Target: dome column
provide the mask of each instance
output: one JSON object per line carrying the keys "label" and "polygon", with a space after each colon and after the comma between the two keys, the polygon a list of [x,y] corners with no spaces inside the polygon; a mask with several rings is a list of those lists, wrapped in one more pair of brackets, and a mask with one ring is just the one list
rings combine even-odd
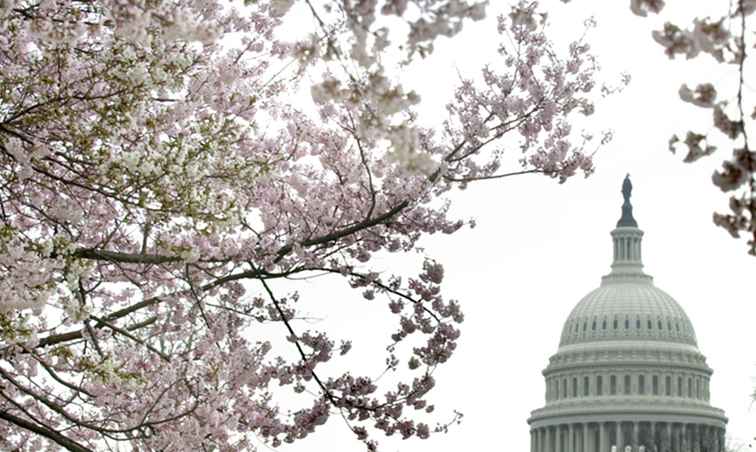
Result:
{"label": "dome column", "polygon": [[540,428],[538,434],[538,452],[549,452],[547,448],[547,436],[546,429],[544,428]]}
{"label": "dome column", "polygon": [[555,428],[555,447],[554,452],[562,452],[562,430],[561,425],[556,425]]}
{"label": "dome column", "polygon": [[599,423],[599,452],[603,450],[609,450],[610,445],[609,444],[609,424],[603,422]]}
{"label": "dome column", "polygon": [[592,432],[588,423],[587,422],[583,424],[583,435],[582,442],[584,452],[595,452],[594,443],[594,438]]}
{"label": "dome column", "polygon": [[546,449],[545,442],[546,444],[546,434],[544,429],[543,428],[539,428],[537,434],[537,438],[538,444],[537,451],[540,452],[547,452]]}
{"label": "dome column", "polygon": [[616,439],[615,443],[617,448],[617,451],[622,451],[625,445],[624,442],[622,423],[623,422],[619,421],[617,422],[616,423]]}
{"label": "dome column", "polygon": [[633,430],[632,433],[632,450],[633,452],[637,452],[639,449],[639,432],[640,426],[639,422],[633,422],[632,425]]}
{"label": "dome column", "polygon": [[680,450],[679,435],[679,431],[677,427],[677,424],[671,423],[671,427],[672,435],[671,439],[670,448],[672,452],[681,452]]}
{"label": "dome column", "polygon": [[702,442],[702,447],[705,452],[713,452],[713,445],[712,436],[713,428],[709,426],[704,425],[703,427]]}
{"label": "dome column", "polygon": [[685,440],[685,452],[693,452],[694,443],[693,438],[693,424],[684,424]]}
{"label": "dome column", "polygon": [[725,433],[724,429],[717,429],[717,447],[719,448],[718,452],[725,452]]}
{"label": "dome column", "polygon": [[576,452],[575,449],[575,425],[571,423],[568,426],[568,442],[566,451],[569,452]]}
{"label": "dome column", "polygon": [[664,434],[663,448],[662,452],[672,452],[673,448],[672,424],[668,422],[664,430]]}
{"label": "dome column", "polygon": [[701,436],[700,432],[701,426],[697,424],[693,424],[693,452],[701,452]]}
{"label": "dome column", "polygon": [[656,436],[656,423],[654,422],[650,422],[650,440],[648,443],[651,449],[651,451],[655,452],[659,452],[658,446],[658,442]]}
{"label": "dome column", "polygon": [[714,452],[718,452],[716,448],[716,444],[715,437],[716,431],[714,427],[709,426],[708,428],[707,426],[707,441],[706,439],[707,447],[707,452],[709,451]]}

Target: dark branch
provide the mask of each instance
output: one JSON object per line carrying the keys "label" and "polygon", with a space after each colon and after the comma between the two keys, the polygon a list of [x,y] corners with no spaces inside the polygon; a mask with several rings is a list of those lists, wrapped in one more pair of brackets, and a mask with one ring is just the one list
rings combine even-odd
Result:
{"label": "dark branch", "polygon": [[95,452],[88,448],[55,431],[43,427],[7,412],[0,409],[0,418],[8,422],[47,438],[55,442],[70,451],[77,452]]}

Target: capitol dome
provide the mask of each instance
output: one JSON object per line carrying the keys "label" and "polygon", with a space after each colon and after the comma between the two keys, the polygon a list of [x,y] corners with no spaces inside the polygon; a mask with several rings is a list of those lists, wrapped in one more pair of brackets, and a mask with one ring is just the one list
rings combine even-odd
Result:
{"label": "capitol dome", "polygon": [[600,286],[589,293],[574,307],[564,324],[558,349],[543,372],[546,383],[545,406],[533,411],[528,421],[531,430],[531,452],[709,452],[724,451],[724,431],[727,420],[723,411],[710,405],[709,382],[713,372],[698,348],[694,327],[681,306],[668,294],[654,285],[653,278],[643,272],[641,245],[643,234],[634,218],[630,201],[632,186],[627,177],[622,188],[624,199],[621,217],[611,234],[613,241],[613,261],[610,272],[602,278]]}
{"label": "capitol dome", "polygon": [[650,277],[633,281],[605,278],[602,285],[588,294],[576,305],[564,325],[561,336],[560,347],[575,344],[606,340],[628,339],[686,343],[695,346],[696,340],[693,326],[680,305],[669,294],[654,286]]}

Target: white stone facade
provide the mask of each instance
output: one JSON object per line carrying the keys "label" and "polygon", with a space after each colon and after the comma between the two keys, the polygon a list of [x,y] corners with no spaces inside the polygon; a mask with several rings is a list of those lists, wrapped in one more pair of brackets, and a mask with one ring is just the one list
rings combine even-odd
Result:
{"label": "white stone facade", "polygon": [[684,311],[674,299],[653,285],[653,279],[642,272],[641,249],[642,231],[637,228],[629,201],[629,189],[626,194],[622,218],[613,232],[614,260],[610,274],[602,278],[601,286],[587,295],[575,307],[564,325],[559,348],[543,372],[545,379],[545,406],[532,412],[529,420],[532,452],[723,452],[726,418],[723,411],[710,405],[709,385],[712,371],[698,347],[693,326]]}

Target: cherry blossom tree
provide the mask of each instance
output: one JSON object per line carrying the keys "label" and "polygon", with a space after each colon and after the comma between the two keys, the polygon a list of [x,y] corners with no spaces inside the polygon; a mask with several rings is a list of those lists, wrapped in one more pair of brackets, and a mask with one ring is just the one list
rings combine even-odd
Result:
{"label": "cherry blossom tree", "polygon": [[[449,216],[450,191],[476,181],[536,172],[561,181],[593,170],[590,154],[601,143],[571,126],[575,118],[593,112],[596,64],[586,44],[578,39],[561,52],[547,39],[545,19],[534,2],[521,2],[498,20],[499,59],[448,91],[447,119],[434,127],[422,126],[416,107],[421,97],[398,82],[396,67],[408,67],[431,53],[440,38],[454,38],[469,22],[484,18],[486,3],[472,0],[252,1],[236,4],[210,0],[0,0],[0,362],[0,449],[21,451],[66,450],[254,451],[258,439],[273,446],[302,439],[339,413],[359,440],[375,450],[377,433],[423,438],[446,428],[447,416],[432,414],[433,371],[453,355],[463,319],[460,303],[442,295],[443,265],[427,255],[414,276],[376,271],[373,258],[378,255],[418,256],[418,239],[429,234],[452,234],[466,224]],[[378,380],[356,373],[329,373],[324,363],[349,357],[352,341],[298,322],[301,306],[326,311],[329,303],[310,300],[295,279],[316,274],[342,279],[354,289],[356,298],[382,303],[397,327],[389,331],[364,331],[385,338],[387,371],[396,378]],[[308,38],[287,41],[280,29],[301,16],[310,28]],[[289,340],[282,346],[259,332],[265,323],[280,328]],[[287,394],[305,396],[307,407],[286,409]],[[290,291],[273,290],[273,280],[286,280]],[[520,167],[506,168],[506,156],[513,154]]]}

